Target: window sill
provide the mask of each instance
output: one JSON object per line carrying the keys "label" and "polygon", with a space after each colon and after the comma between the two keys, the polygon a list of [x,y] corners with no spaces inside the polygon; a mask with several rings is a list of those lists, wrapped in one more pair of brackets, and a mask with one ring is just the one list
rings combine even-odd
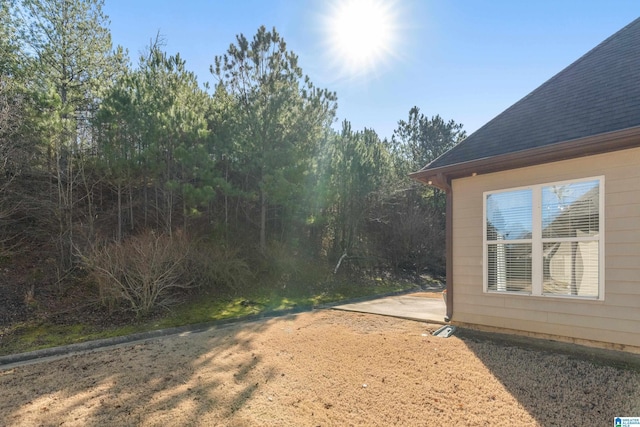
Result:
{"label": "window sill", "polygon": [[541,300],[555,299],[562,300],[568,300],[586,302],[604,302],[604,297],[582,296],[554,294],[547,294],[535,295],[527,292],[507,291],[484,291],[483,294],[486,295],[511,296],[531,298]]}

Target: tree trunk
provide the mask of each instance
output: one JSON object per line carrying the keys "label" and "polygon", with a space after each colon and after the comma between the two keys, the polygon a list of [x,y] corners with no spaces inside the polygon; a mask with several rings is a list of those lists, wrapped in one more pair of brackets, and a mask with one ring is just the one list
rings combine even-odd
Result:
{"label": "tree trunk", "polygon": [[263,254],[267,253],[266,252],[266,224],[267,204],[265,191],[262,188],[260,191],[261,203],[261,207],[260,230],[260,249]]}
{"label": "tree trunk", "polygon": [[167,200],[166,225],[166,231],[170,238],[172,235],[172,220],[173,198],[173,191],[169,189],[168,193]]}
{"label": "tree trunk", "polygon": [[186,232],[187,230],[187,213],[186,196],[185,198],[183,194],[182,203],[183,201],[183,231]]}
{"label": "tree trunk", "polygon": [[117,219],[118,217],[117,224],[117,228],[116,241],[121,243],[122,237],[122,185],[118,182],[117,189]]}
{"label": "tree trunk", "polygon": [[148,226],[148,189],[146,173],[144,174],[143,175],[143,184],[144,210],[144,228],[146,229]]}
{"label": "tree trunk", "polygon": [[133,231],[135,226],[134,222],[134,218],[133,197],[133,188],[131,184],[130,183],[128,187],[129,189],[128,193],[129,199],[129,210],[130,224],[130,228],[129,226],[130,231]]}

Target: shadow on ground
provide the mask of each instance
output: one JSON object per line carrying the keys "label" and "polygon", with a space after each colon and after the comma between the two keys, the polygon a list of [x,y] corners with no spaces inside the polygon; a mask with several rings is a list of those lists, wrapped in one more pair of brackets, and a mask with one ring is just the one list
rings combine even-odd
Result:
{"label": "shadow on ground", "polygon": [[234,412],[240,409],[257,390],[275,374],[262,363],[260,353],[254,349],[254,340],[271,321],[257,321],[200,332],[206,339],[193,340],[191,334],[170,337],[93,352],[78,354],[53,361],[18,367],[0,372],[0,410],[7,425],[49,425],[54,420],[57,426],[64,419],[64,425],[175,425],[177,418],[181,425],[194,425],[205,416],[213,422],[226,419]]}
{"label": "shadow on ground", "polygon": [[574,353],[552,350],[545,351],[540,343],[536,346],[528,346],[502,340],[497,336],[492,338],[492,334],[475,334],[469,331],[460,330],[459,337],[464,343],[529,414],[542,426],[598,426],[613,425],[614,417],[627,416],[638,416],[640,412],[640,379],[637,368],[632,366],[621,367],[610,359],[598,358],[591,360],[580,354],[580,346],[573,348]]}
{"label": "shadow on ground", "polygon": [[236,426],[269,425],[288,426],[313,425],[422,426],[445,425],[555,425],[588,426],[611,425],[614,416],[635,416],[640,413],[640,372],[583,360],[570,355],[518,347],[507,343],[458,334],[446,339],[430,335],[438,326],[393,317],[332,310],[319,311],[237,324],[207,331],[161,338],[0,371],[0,424],[16,426],[47,425],[82,426],[123,425],[213,425]]}

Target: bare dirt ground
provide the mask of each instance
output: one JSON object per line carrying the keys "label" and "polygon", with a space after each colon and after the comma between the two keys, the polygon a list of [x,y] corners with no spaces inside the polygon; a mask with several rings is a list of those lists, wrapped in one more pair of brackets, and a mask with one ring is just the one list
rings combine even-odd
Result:
{"label": "bare dirt ground", "polygon": [[640,416],[640,373],[573,358],[567,355],[530,350],[489,341],[475,341],[464,337],[439,338],[429,335],[438,326],[369,314],[322,310],[291,316],[239,324],[183,336],[174,336],[0,371],[0,424],[14,426],[191,426],[437,426],[448,425],[485,426],[515,425],[602,426],[612,425],[614,416]]}

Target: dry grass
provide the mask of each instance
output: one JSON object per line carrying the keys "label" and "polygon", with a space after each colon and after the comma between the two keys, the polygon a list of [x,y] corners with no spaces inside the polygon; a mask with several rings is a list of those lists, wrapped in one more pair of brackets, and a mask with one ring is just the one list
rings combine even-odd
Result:
{"label": "dry grass", "polygon": [[640,372],[593,364],[567,356],[458,337],[443,339],[429,335],[436,326],[381,316],[324,310],[293,316],[241,324],[191,335],[171,337],[0,371],[0,412],[4,425],[30,425],[257,426],[324,426],[328,425],[407,426],[463,425],[467,426],[588,425],[611,425],[614,416],[640,415]]}

